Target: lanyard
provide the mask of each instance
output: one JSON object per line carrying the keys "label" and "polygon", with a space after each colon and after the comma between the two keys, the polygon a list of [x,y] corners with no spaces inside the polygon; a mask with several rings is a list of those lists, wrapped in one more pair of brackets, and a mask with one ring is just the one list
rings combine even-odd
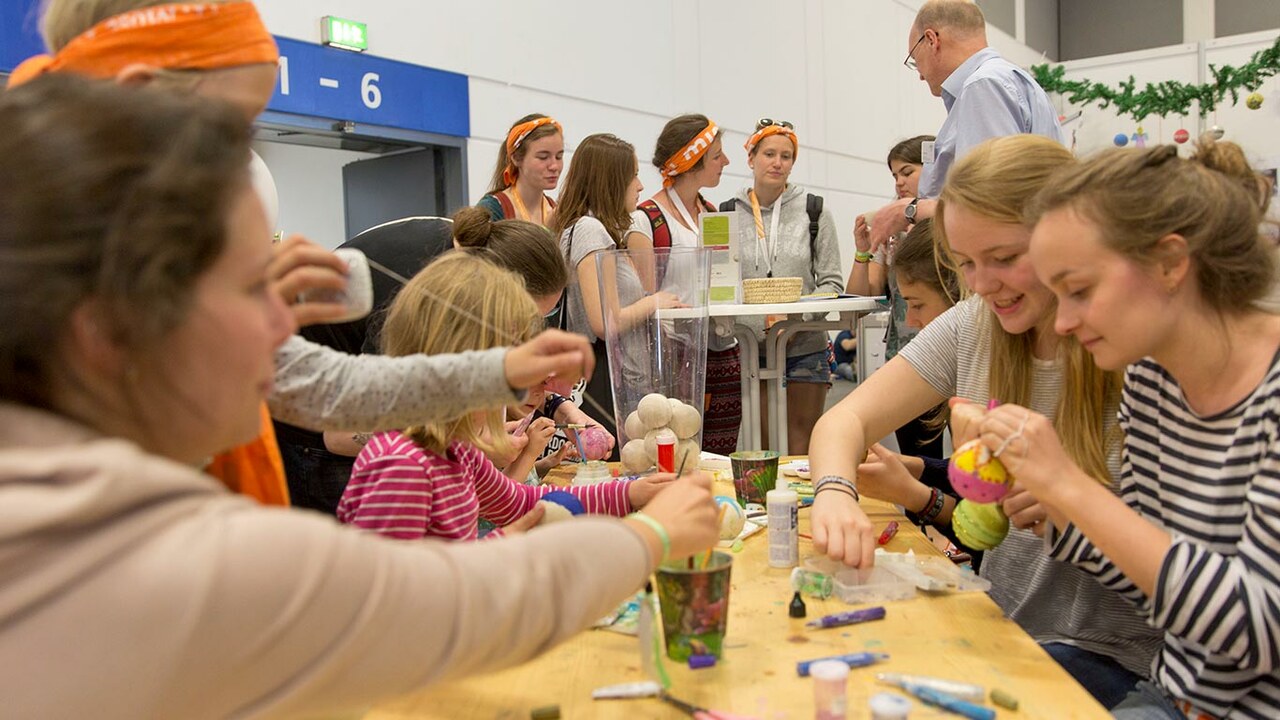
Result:
{"label": "lanyard", "polygon": [[756,269],[758,270],[761,255],[766,259],[766,277],[773,278],[772,267],[776,259],[778,228],[782,198],[781,193],[771,209],[771,226],[769,236],[765,235],[760,206],[756,193],[754,189],[749,192],[756,229],[757,239],[757,250]]}
{"label": "lanyard", "polygon": [[669,201],[676,209],[687,228],[691,230],[696,235],[700,235],[697,224],[687,211],[684,204],[674,192],[672,188],[667,188],[666,191]]}
{"label": "lanyard", "polygon": [[[519,193],[518,189],[513,187],[511,193],[517,212],[517,218],[532,222],[532,217],[524,205]],[[538,224],[545,225],[547,200],[544,194],[540,200],[539,206],[540,212],[540,218]]]}

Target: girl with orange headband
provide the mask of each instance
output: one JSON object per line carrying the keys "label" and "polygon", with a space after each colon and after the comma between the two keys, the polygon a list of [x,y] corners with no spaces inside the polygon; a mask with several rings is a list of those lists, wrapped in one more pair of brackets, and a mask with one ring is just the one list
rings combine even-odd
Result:
{"label": "girl with orange headband", "polygon": [[[682,247],[700,247],[699,220],[702,211],[715,212],[715,207],[702,196],[701,189],[718,187],[724,169],[730,162],[722,147],[722,130],[703,114],[685,114],[668,121],[658,136],[652,162],[663,178],[663,188],[639,205],[632,215],[632,225],[627,237],[628,247],[635,249]],[[709,451],[728,455],[736,450],[741,418],[741,372],[736,339],[724,338],[710,332],[708,338],[704,411],[703,448]],[[641,269],[650,290],[659,284],[651,269]]]}
{"label": "girl with orange headband", "polygon": [[[802,277],[804,293],[841,293],[844,289],[836,229],[831,213],[822,207],[821,197],[807,193],[802,187],[788,182],[798,151],[798,139],[790,122],[761,119],[745,145],[755,181],[720,209],[738,212],[740,266],[743,278]],[[788,447],[793,454],[808,454],[810,432],[822,413],[831,381],[830,364],[827,358],[828,340],[824,332],[798,332],[788,345],[786,363],[786,385],[788,408]],[[739,318],[745,324],[754,324],[763,349],[765,324],[758,318]]]}
{"label": "girl with orange headband", "polygon": [[489,211],[495,221],[505,219],[520,219],[551,227],[555,204],[545,193],[556,188],[563,168],[564,142],[561,125],[551,117],[535,113],[520,118],[510,129],[504,143],[500,145],[497,164],[494,171],[489,190],[476,206]]}

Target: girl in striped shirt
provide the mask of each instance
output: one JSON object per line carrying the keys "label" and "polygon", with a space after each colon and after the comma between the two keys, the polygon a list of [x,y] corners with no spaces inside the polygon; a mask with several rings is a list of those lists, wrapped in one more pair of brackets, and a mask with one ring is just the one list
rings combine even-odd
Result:
{"label": "girl in striped shirt", "polygon": [[1280,317],[1255,305],[1273,288],[1276,248],[1260,238],[1259,227],[1270,191],[1234,144],[1205,141],[1192,159],[1179,158],[1175,146],[1106,152],[1058,174],[1037,199],[1032,216],[1038,219],[1030,251],[1037,274],[1058,295],[1057,332],[1075,334],[1103,368],[1127,369],[1119,422],[1125,433],[1120,498],[1104,491],[1076,468],[1060,448],[1051,423],[1021,407],[1003,406],[987,414],[978,425],[985,444],[997,450],[1018,483],[1048,508],[1054,529],[1045,539],[1052,557],[1074,563],[1135,605],[1150,624],[1163,632],[1164,644],[1152,667],[1152,676],[1114,710],[1117,718],[1280,718]]}
{"label": "girl in striped shirt", "polygon": [[[340,521],[404,540],[429,537],[474,541],[481,516],[499,527],[490,535],[499,536],[531,527],[543,516],[536,502],[554,486],[530,487],[505,476],[484,454],[501,451],[507,440],[501,407],[373,436],[356,459],[352,476],[338,507]],[[395,356],[480,350],[528,341],[541,327],[541,316],[519,277],[477,256],[454,252],[441,257],[415,276],[395,298],[382,332],[383,352]],[[607,482],[592,486],[565,488],[579,498],[588,513],[624,516],[646,504],[673,476],[658,475],[629,482]]]}

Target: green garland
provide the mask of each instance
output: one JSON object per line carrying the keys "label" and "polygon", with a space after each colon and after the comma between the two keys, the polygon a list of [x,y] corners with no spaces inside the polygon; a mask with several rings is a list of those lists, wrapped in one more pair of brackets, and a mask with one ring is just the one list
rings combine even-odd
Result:
{"label": "green garland", "polygon": [[1208,65],[1214,78],[1212,82],[1198,85],[1169,81],[1153,84],[1149,83],[1139,92],[1133,76],[1115,88],[1085,80],[1066,80],[1064,66],[1035,65],[1031,69],[1032,75],[1046,92],[1063,94],[1074,106],[1095,104],[1103,108],[1114,105],[1119,114],[1132,116],[1138,123],[1148,116],[1188,115],[1193,103],[1197,104],[1201,118],[1213,110],[1230,94],[1232,106],[1238,102],[1241,91],[1254,92],[1269,77],[1280,74],[1280,37],[1271,47],[1254,54],[1248,63],[1240,67]]}

